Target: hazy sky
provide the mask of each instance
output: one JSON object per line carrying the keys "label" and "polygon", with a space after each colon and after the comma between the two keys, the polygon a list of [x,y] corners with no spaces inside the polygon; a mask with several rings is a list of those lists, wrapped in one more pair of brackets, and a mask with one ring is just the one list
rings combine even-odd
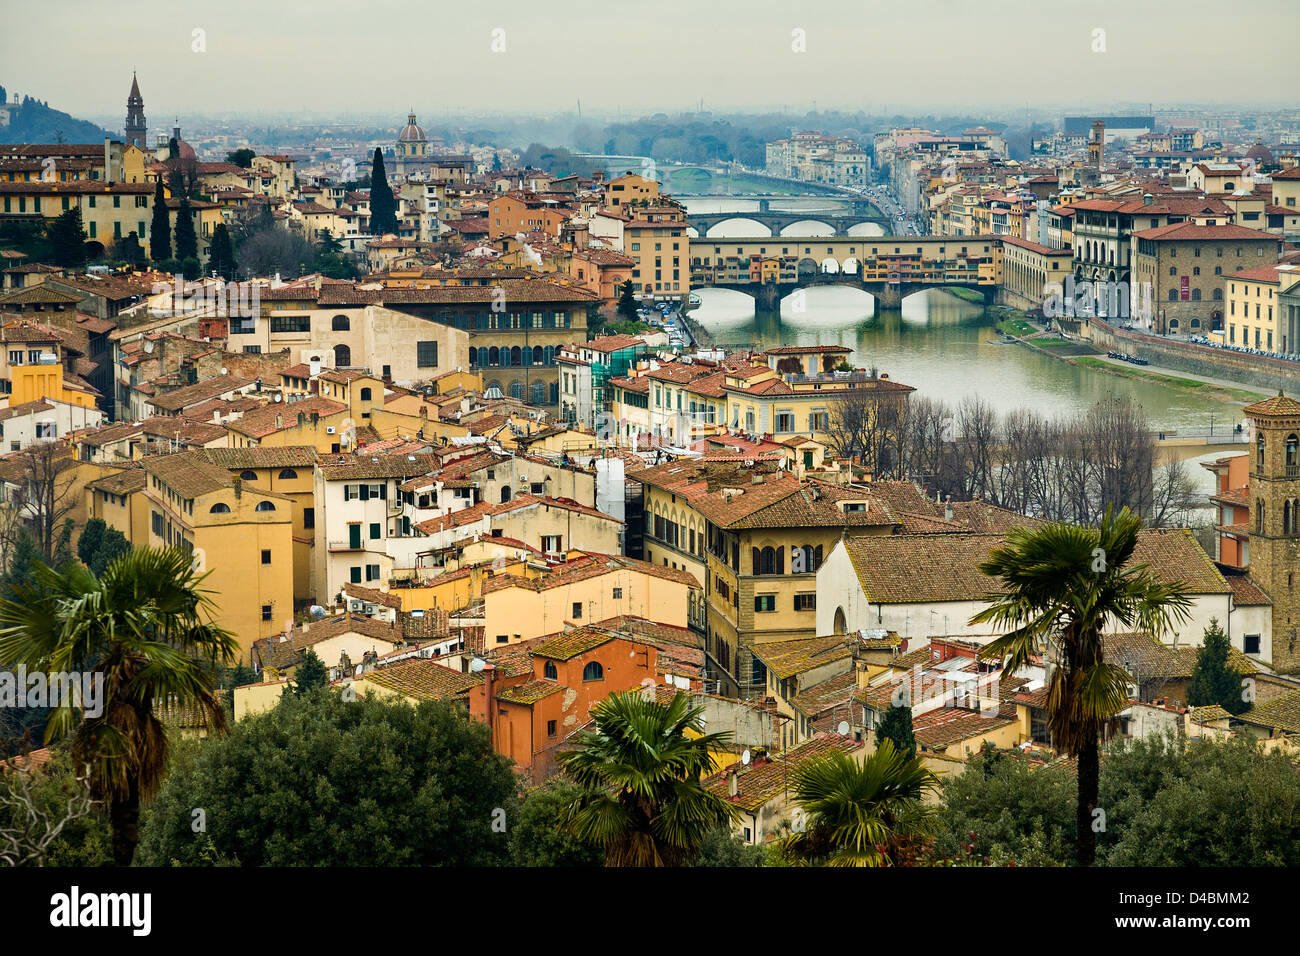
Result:
{"label": "hazy sky", "polygon": [[[641,0],[495,0],[491,2],[384,0],[285,2],[275,0],[133,0],[59,0],[8,11],[0,22],[0,84],[83,117],[122,117],[132,68],[137,68],[151,128],[169,124],[172,116],[236,111],[390,114],[413,107],[431,120],[451,109],[519,113],[569,111],[580,97],[584,114],[673,112],[703,104],[710,109],[827,108],[954,111],[997,105],[1075,106],[1099,109],[1125,104],[1247,103],[1280,106],[1300,101],[1300,0],[881,0]],[[193,52],[193,30],[205,30],[206,52]],[[493,30],[504,30],[504,52],[492,52]],[[1095,30],[1104,30],[1105,52],[1093,52]],[[796,30],[801,30],[806,52],[795,52]]]}

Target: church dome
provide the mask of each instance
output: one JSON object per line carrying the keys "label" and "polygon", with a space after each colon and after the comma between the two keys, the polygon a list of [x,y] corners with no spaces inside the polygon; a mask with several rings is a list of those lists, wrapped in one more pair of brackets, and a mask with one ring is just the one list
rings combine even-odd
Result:
{"label": "church dome", "polygon": [[416,117],[413,111],[408,116],[408,121],[406,126],[402,130],[399,136],[398,142],[404,143],[409,142],[426,142],[426,137],[424,131],[416,122]]}
{"label": "church dome", "polygon": [[1271,151],[1261,143],[1258,142],[1247,151],[1246,157],[1254,160],[1259,164],[1270,164],[1274,162],[1274,157]]}

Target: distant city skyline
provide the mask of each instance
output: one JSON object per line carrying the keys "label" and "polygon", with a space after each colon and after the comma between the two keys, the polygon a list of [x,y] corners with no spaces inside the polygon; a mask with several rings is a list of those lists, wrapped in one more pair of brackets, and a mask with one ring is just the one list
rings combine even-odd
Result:
{"label": "distant city skyline", "polygon": [[1269,29],[1217,30],[1223,5],[1206,0],[1186,0],[1170,18],[1167,5],[1150,0],[983,0],[919,0],[903,5],[841,0],[757,11],[752,3],[722,3],[707,8],[686,0],[618,6],[582,0],[551,5],[510,1],[458,10],[381,0],[363,5],[323,2],[304,10],[239,0],[194,10],[156,0],[139,0],[107,17],[98,3],[74,0],[8,17],[0,41],[1,83],[12,93],[37,96],[59,110],[102,121],[123,114],[132,70],[136,69],[152,126],[171,126],[173,116],[303,114],[378,117],[425,105],[430,123],[452,113],[570,113],[581,100],[584,115],[603,118],[704,108],[718,112],[835,110],[951,114],[985,110],[1111,108],[1125,104],[1286,106],[1294,104],[1300,69],[1292,47],[1300,29],[1300,5],[1292,0],[1258,0],[1250,13]]}

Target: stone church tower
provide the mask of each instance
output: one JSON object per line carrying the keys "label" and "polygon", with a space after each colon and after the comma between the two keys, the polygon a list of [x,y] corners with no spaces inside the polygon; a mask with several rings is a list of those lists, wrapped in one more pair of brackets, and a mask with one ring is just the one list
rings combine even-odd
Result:
{"label": "stone church tower", "polygon": [[127,103],[127,114],[125,122],[125,141],[127,145],[134,145],[141,149],[147,149],[147,127],[143,102],[135,75],[133,73],[133,79]]}
{"label": "stone church tower", "polygon": [[1249,477],[1250,513],[1250,575],[1272,598],[1272,662],[1281,671],[1300,671],[1300,592],[1297,588],[1300,571],[1300,402],[1280,393],[1276,396],[1247,406],[1244,411],[1254,424]]}

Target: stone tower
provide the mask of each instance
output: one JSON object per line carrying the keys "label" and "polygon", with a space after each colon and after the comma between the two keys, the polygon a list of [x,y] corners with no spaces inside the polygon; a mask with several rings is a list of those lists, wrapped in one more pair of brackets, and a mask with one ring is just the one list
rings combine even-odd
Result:
{"label": "stone tower", "polygon": [[140,93],[136,77],[133,72],[133,79],[127,103],[127,114],[125,122],[125,140],[127,145],[134,145],[141,149],[147,149],[147,128],[143,100]]}
{"label": "stone tower", "polygon": [[1272,662],[1280,671],[1300,671],[1300,590],[1296,578],[1300,576],[1300,402],[1279,392],[1277,396],[1247,406],[1244,411],[1253,424],[1249,480],[1250,512],[1250,575],[1272,598]]}
{"label": "stone tower", "polygon": [[1102,120],[1095,120],[1091,126],[1091,133],[1088,145],[1088,154],[1089,164],[1098,175],[1101,171],[1104,163],[1104,147],[1105,125]]}

